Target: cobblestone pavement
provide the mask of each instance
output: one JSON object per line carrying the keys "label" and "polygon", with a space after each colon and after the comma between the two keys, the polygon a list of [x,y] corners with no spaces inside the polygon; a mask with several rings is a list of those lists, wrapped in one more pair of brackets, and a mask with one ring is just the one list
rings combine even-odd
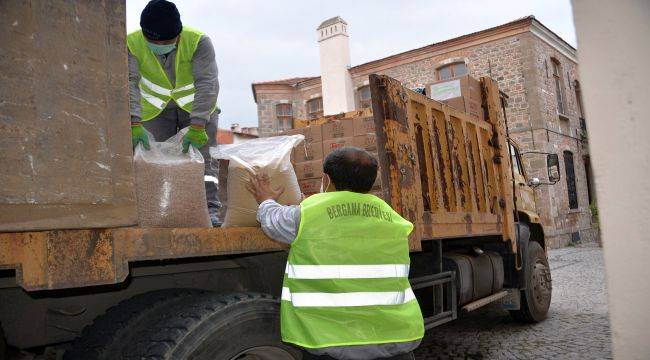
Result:
{"label": "cobblestone pavement", "polygon": [[584,246],[551,250],[548,255],[552,273],[553,287],[552,301],[548,318],[539,324],[520,324],[511,319],[506,311],[495,305],[491,305],[463,316],[452,322],[429,331],[416,353],[416,359],[611,359],[610,335],[607,300],[605,290],[605,279],[602,249],[594,246]]}

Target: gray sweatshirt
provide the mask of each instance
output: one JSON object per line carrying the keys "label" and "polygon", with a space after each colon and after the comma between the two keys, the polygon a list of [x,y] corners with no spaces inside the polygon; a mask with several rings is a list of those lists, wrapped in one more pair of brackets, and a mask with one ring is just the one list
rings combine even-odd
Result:
{"label": "gray sweatshirt", "polygon": [[[204,126],[210,118],[210,113],[216,104],[219,89],[217,64],[216,64],[214,48],[208,36],[203,35],[199,41],[197,48],[191,61],[194,80],[195,94],[192,111],[190,115],[191,124]],[[129,52],[128,56],[129,74],[130,112],[132,122],[137,122],[141,121],[141,109],[139,84],[140,78],[138,59]],[[175,84],[175,65],[176,49],[166,55],[156,55],[156,56],[172,84]],[[166,109],[178,108],[178,105],[172,100],[167,105]]]}

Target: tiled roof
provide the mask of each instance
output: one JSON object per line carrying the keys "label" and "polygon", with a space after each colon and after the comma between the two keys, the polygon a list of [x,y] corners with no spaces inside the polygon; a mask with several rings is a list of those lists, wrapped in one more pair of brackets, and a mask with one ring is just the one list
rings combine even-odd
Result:
{"label": "tiled roof", "polygon": [[410,50],[395,54],[382,58],[361,64],[352,67],[352,69],[359,68],[371,64],[383,61],[392,58],[419,52],[428,48],[437,47],[449,43],[468,38],[510,26],[519,23],[531,22],[536,19],[533,15],[529,15],[500,25],[463,35],[453,38],[434,43]]}
{"label": "tiled roof", "polygon": [[300,83],[306,81],[318,78],[320,77],[293,77],[295,78],[281,79],[282,80],[269,81],[253,83],[253,85],[284,85],[295,86]]}

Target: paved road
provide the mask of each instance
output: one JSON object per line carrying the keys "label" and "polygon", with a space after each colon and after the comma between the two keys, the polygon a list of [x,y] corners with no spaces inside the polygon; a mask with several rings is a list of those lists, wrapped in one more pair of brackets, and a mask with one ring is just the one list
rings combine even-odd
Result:
{"label": "paved road", "polygon": [[416,359],[611,359],[610,335],[602,253],[602,249],[593,246],[551,250],[549,255],[553,282],[553,296],[548,319],[541,323],[532,325],[524,325],[514,322],[507,313],[496,306],[492,305],[468,314],[453,322],[431,330],[416,353]]}

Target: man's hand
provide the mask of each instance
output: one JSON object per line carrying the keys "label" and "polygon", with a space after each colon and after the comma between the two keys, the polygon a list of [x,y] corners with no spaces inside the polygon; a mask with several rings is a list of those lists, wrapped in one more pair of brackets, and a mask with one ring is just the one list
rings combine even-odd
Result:
{"label": "man's hand", "polygon": [[149,139],[144,128],[141,123],[132,123],[131,127],[132,135],[132,139],[133,149],[135,149],[138,144],[141,143],[146,151],[150,149]]}
{"label": "man's hand", "polygon": [[202,148],[208,141],[208,136],[206,132],[204,127],[202,127],[195,125],[191,125],[188,131],[183,138],[182,151],[183,153],[187,153],[190,145],[191,145],[198,149]]}
{"label": "man's hand", "polygon": [[258,174],[254,176],[251,176],[247,185],[246,186],[248,190],[255,198],[258,204],[262,203],[263,201],[271,199],[277,201],[282,194],[286,191],[284,186],[280,186],[275,189],[272,188],[270,181],[270,179],[267,174]]}

